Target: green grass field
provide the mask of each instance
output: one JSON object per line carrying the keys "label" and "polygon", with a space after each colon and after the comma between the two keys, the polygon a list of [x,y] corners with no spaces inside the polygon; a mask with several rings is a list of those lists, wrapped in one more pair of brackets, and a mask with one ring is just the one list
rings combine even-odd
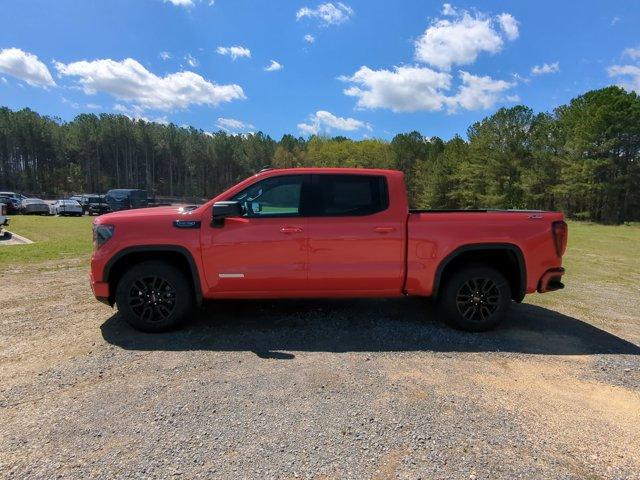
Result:
{"label": "green grass field", "polygon": [[62,259],[75,258],[90,255],[92,248],[92,235],[91,226],[93,217],[57,217],[27,216],[18,215],[10,217],[10,225],[8,230],[32,240],[34,244],[0,246],[0,267]]}

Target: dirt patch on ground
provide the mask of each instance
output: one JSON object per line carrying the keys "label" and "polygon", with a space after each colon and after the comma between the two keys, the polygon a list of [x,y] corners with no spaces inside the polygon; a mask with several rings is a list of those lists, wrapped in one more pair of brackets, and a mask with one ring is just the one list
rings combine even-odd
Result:
{"label": "dirt patch on ground", "polygon": [[506,323],[496,331],[477,335],[453,331],[439,322],[428,303],[418,300],[223,302],[208,305],[186,329],[164,335],[147,335],[129,329],[111,309],[91,299],[85,259],[12,268],[1,273],[0,331],[0,476],[9,478],[216,477],[247,478],[640,478],[640,320],[631,313],[640,310],[640,298],[620,306],[629,329],[609,328],[610,320],[569,307],[561,311],[529,305],[515,305]]}

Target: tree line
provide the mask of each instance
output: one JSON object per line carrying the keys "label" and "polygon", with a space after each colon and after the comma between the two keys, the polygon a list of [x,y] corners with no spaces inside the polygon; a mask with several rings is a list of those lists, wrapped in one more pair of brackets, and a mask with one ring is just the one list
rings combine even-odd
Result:
{"label": "tree line", "polygon": [[0,190],[15,190],[44,196],[88,192],[103,192],[111,188],[142,188],[158,196],[208,199],[238,181],[266,167],[326,166],[392,168],[405,171],[411,207],[424,209],[495,208],[560,209],[570,217],[613,224],[640,219],[640,99],[636,93],[612,86],[586,93],[548,113],[535,113],[526,106],[504,108],[469,127],[466,140],[458,136],[447,141],[415,132],[398,134],[390,142],[378,139],[353,140],[343,137],[312,136],[308,139],[285,134],[279,142],[262,133],[234,135],[222,131],[211,133],[200,130],[137,120],[114,114],[80,114],[71,122],[40,115],[28,109],[16,111],[0,107]]}

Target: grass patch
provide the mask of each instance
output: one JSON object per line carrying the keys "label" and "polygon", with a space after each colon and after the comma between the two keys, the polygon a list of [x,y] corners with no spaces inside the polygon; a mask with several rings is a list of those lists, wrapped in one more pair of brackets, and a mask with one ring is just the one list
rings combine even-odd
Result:
{"label": "grass patch", "polygon": [[20,235],[32,240],[34,244],[0,246],[0,265],[7,266],[88,256],[92,250],[92,234],[91,227],[93,217],[86,216],[80,217],[29,216],[10,216],[9,231]]}

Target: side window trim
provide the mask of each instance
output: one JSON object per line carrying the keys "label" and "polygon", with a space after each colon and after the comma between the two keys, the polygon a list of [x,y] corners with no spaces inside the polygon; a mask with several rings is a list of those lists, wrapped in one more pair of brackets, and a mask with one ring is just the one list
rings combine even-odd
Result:
{"label": "side window trim", "polygon": [[[387,211],[390,205],[389,198],[389,193],[387,177],[383,175],[344,174],[330,174],[312,174],[311,184],[312,186],[312,195],[313,211],[310,216],[317,217],[334,218],[357,217],[362,217],[374,215]],[[374,177],[382,180],[381,183],[382,190],[380,193],[382,197],[381,209],[371,212],[355,214],[353,213],[337,214],[324,214],[324,202],[320,193],[320,176],[345,176],[368,177]]]}

